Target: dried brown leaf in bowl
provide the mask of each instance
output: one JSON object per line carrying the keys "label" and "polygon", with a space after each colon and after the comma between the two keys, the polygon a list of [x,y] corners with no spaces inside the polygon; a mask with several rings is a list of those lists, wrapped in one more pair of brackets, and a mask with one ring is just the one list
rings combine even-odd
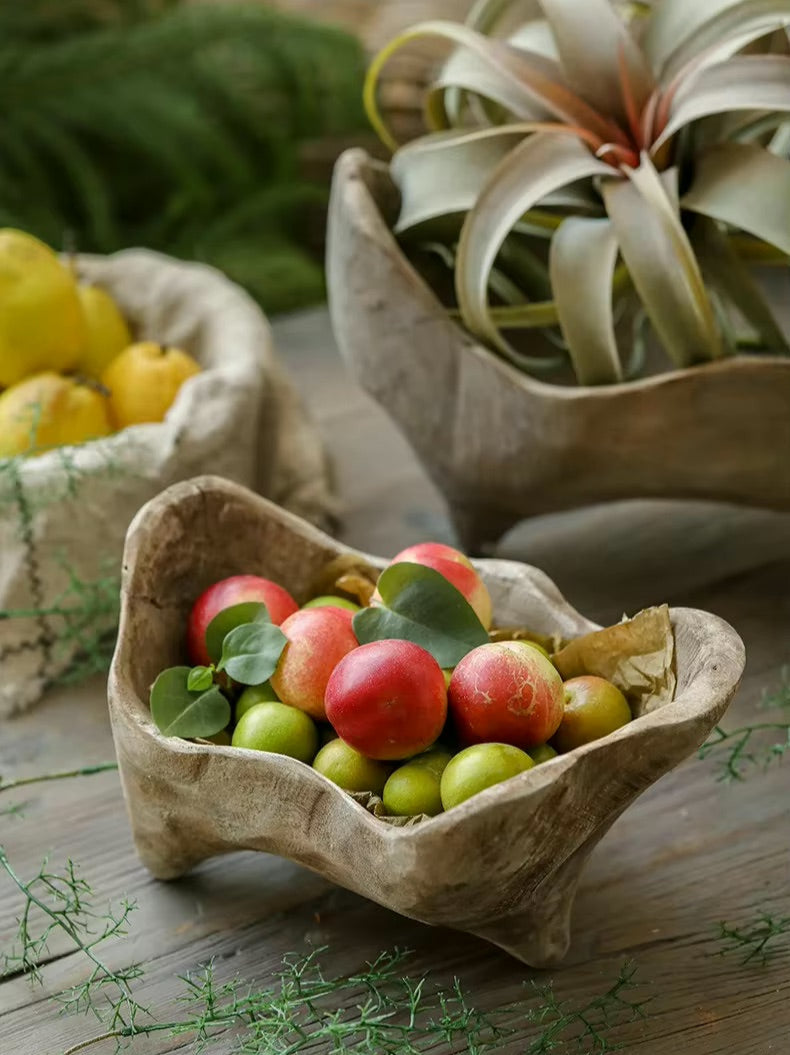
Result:
{"label": "dried brown leaf in bowl", "polygon": [[674,698],[676,685],[674,636],[668,606],[664,605],[644,610],[633,618],[573,640],[552,657],[564,680],[587,674],[597,675],[612,682],[624,693],[636,717],[652,712]]}
{"label": "dried brown leaf in bowl", "polygon": [[333,595],[342,596],[365,607],[369,604],[376,587],[379,571],[360,554],[346,553],[339,556],[326,564],[313,581],[310,596]]}
{"label": "dried brown leaf in bowl", "polygon": [[537,644],[550,653],[560,652],[566,642],[561,635],[543,635],[523,627],[492,628],[489,635],[491,642],[516,641],[525,641]]}
{"label": "dried brown leaf in bowl", "polygon": [[352,798],[370,813],[378,819],[397,827],[411,827],[431,818],[425,814],[406,817],[402,816],[389,816],[384,807],[381,797],[371,792],[348,792]]}

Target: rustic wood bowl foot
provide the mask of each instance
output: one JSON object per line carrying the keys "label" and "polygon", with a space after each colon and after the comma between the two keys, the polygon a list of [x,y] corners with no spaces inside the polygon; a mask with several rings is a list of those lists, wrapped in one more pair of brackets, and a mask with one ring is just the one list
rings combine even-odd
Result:
{"label": "rustic wood bowl foot", "polygon": [[[720,720],[737,687],[744,665],[744,646],[732,628],[711,614],[685,609],[671,609],[677,683],[676,697],[610,735],[489,789],[440,816],[405,828],[381,821],[311,767],[284,756],[161,736],[148,707],[149,688],[159,671],[184,661],[184,631],[191,604],[207,585],[232,574],[249,573],[277,580],[303,604],[328,562],[349,551],[325,535],[245,489],[216,478],[203,478],[171,488],[141,510],[130,529],[125,555],[120,636],[110,676],[110,714],[125,796],[140,858],[156,877],[172,880],[211,856],[242,849],[280,854],[407,917],[481,936],[533,967],[559,964],[568,949],[571,908],[580,872],[593,847],[641,792],[695,751]],[[537,633],[573,639],[597,628],[568,604],[553,583],[539,570],[504,560],[482,560],[476,565],[490,590],[498,626],[528,626]]]}

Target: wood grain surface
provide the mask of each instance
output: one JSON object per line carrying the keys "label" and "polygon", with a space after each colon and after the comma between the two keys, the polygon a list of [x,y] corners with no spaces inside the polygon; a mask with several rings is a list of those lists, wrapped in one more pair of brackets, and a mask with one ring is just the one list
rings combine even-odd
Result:
{"label": "wood grain surface", "polygon": [[[411,923],[278,858],[246,853],[210,861],[187,878],[167,885],[151,879],[135,856],[115,773],[28,789],[4,798],[26,803],[24,820],[0,816],[0,838],[20,874],[33,874],[46,852],[55,864],[74,857],[104,902],[128,895],[139,900],[129,936],[108,952],[113,963],[146,962],[141,999],[167,1014],[181,988],[176,976],[215,956],[219,978],[242,975],[265,986],[287,952],[329,944],[323,963],[330,972],[352,969],[394,944],[415,949],[410,970],[449,983],[456,974],[480,1006],[493,1007],[520,996],[524,980],[553,978],[558,995],[580,1001],[609,987],[624,960],[633,958],[652,998],[647,1019],[612,1034],[632,1055],[786,1055],[790,1050],[790,942],[765,969],[715,955],[717,922],[744,923],[763,908],[788,915],[788,770],[780,766],[737,787],[719,785],[713,763],[692,760],[654,786],[621,818],[590,859],[577,900],[568,966],[547,976],[521,967],[476,939]],[[695,504],[639,502],[537,519],[509,534],[500,552],[544,566],[573,604],[599,623],[658,600],[710,610],[734,625],[747,642],[747,676],[725,722],[731,726],[757,715],[763,690],[776,687],[790,652],[790,522],[786,516]],[[334,454],[338,483],[345,503],[344,542],[387,556],[418,538],[453,539],[442,501],[391,424],[345,376],[336,357],[324,311],[285,318],[275,327],[279,345]],[[0,728],[0,773],[7,778],[105,761],[113,755],[102,682],[52,693],[37,710]],[[98,1032],[92,1019],[62,1018],[47,995],[81,979],[84,965],[55,942],[42,991],[17,978],[0,985],[0,1051],[23,1055],[54,1055]],[[8,882],[0,880],[0,950],[7,946],[20,905]],[[185,1040],[160,1035],[132,1047],[143,1055],[192,1050]],[[524,1055],[524,1037],[502,1045],[503,1054]]]}

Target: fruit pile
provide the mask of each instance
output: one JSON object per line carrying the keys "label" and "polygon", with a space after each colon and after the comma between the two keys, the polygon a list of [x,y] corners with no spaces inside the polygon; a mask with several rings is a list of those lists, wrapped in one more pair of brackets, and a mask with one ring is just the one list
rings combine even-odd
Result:
{"label": "fruit pile", "polygon": [[491,631],[492,605],[487,588],[470,561],[459,551],[438,543],[422,543],[401,552],[375,581],[353,573],[337,578],[338,593],[316,596],[301,608],[285,589],[272,581],[244,574],[213,584],[197,599],[189,616],[186,647],[192,665],[162,671],[151,689],[151,714],[162,734],[286,755],[312,767],[346,791],[381,797],[384,813],[393,817],[436,816],[483,790],[619,729],[633,718],[621,689],[601,678],[587,675],[563,681],[548,651],[536,640],[499,640],[502,632]]}
{"label": "fruit pile", "polygon": [[57,447],[85,442],[133,425],[163,420],[184,381],[201,370],[195,360],[182,351],[149,342],[135,344],[126,322],[110,295],[99,287],[80,284],[71,269],[48,246],[24,232],[3,228],[0,232],[0,457],[35,454]]}

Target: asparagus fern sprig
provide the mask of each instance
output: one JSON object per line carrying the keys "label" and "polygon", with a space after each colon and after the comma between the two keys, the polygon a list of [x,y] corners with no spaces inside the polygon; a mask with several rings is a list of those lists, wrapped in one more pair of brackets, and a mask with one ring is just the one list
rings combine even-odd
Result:
{"label": "asparagus fern sprig", "polygon": [[723,922],[719,922],[717,938],[721,945],[718,955],[723,956],[735,955],[740,957],[741,965],[754,964],[764,966],[779,952],[782,945],[790,948],[790,916],[781,916],[765,911],[760,911],[754,919],[742,925],[733,925]]}
{"label": "asparagus fern sprig", "polygon": [[744,780],[750,772],[756,769],[764,770],[781,761],[790,751],[790,668],[782,671],[782,679],[778,689],[764,692],[760,705],[761,710],[779,712],[774,720],[762,720],[730,730],[717,726],[709,739],[700,750],[699,757],[704,760],[714,755],[719,764],[719,779],[724,782],[736,782]]}

